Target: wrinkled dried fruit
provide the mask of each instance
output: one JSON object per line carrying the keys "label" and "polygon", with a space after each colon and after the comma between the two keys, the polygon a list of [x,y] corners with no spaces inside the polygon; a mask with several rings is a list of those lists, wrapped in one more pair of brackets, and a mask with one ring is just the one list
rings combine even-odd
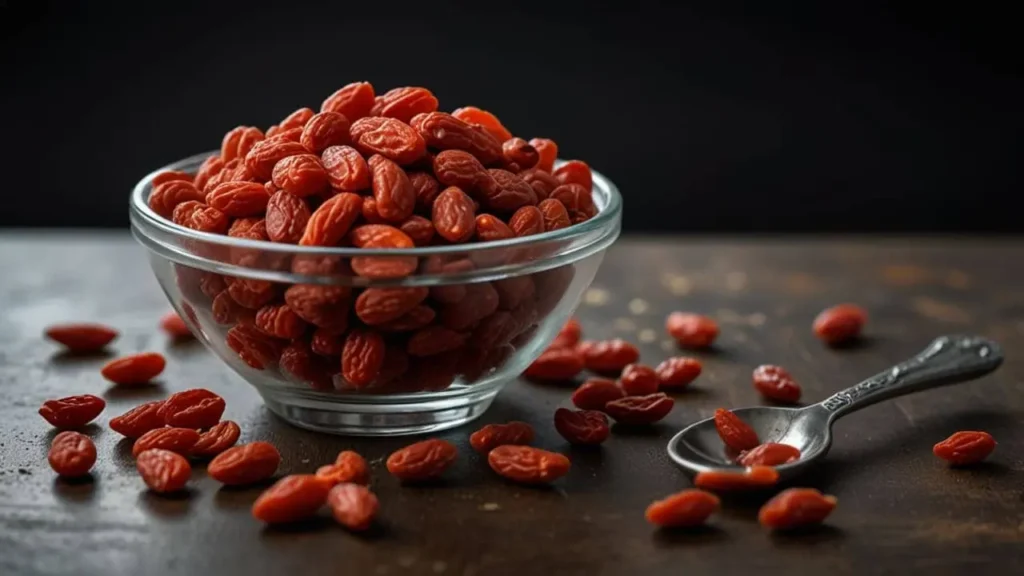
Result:
{"label": "wrinkled dried fruit", "polygon": [[714,420],[717,432],[726,446],[736,451],[752,450],[761,443],[755,430],[732,412],[725,409],[720,408],[715,411]]}
{"label": "wrinkled dried fruit", "polygon": [[167,219],[171,218],[176,207],[184,202],[191,201],[202,202],[206,196],[190,181],[174,180],[157,185],[154,180],[152,191],[148,199],[148,206],[159,215]]}
{"label": "wrinkled dried fruit", "polygon": [[[352,257],[351,262],[352,270],[358,275],[366,278],[383,279],[404,277],[414,273],[418,264],[418,259],[414,256],[397,256],[393,257],[382,256],[378,257]],[[349,234],[349,238],[353,245],[360,248],[385,248],[402,249],[415,247],[412,239],[399,229],[392,226],[371,224],[357,227]]]}
{"label": "wrinkled dried fruit", "polygon": [[416,114],[435,112],[438,107],[438,100],[428,89],[420,87],[399,87],[391,90],[377,97],[370,113],[373,116],[381,116],[393,118],[409,123]]}
{"label": "wrinkled dried fruit", "polygon": [[564,206],[573,222],[579,222],[590,218],[597,214],[597,209],[590,192],[582,186],[572,183],[560,185],[551,192],[549,199],[554,199],[559,201]]}
{"label": "wrinkled dried fruit", "polygon": [[328,175],[319,157],[309,153],[290,156],[283,159],[276,163],[272,172],[272,180],[275,186],[297,197],[302,198],[319,193],[328,186]]}
{"label": "wrinkled dried fruit", "polygon": [[313,213],[309,219],[304,233],[299,241],[301,246],[336,246],[346,235],[361,212],[362,198],[354,193],[342,192],[324,202]]}
{"label": "wrinkled dried fruit", "polygon": [[159,410],[158,414],[167,426],[198,429],[203,429],[212,427],[218,423],[225,408],[225,402],[222,397],[206,389],[198,388],[175,393],[165,400]]}
{"label": "wrinkled dried fruit", "polygon": [[585,189],[588,194],[592,191],[592,176],[589,166],[584,162],[577,160],[572,160],[563,164],[553,172],[553,176],[563,184],[573,184],[578,185]]}
{"label": "wrinkled dried fruit", "polygon": [[502,151],[504,159],[506,163],[515,163],[522,170],[529,169],[536,165],[539,159],[539,154],[536,149],[525,140],[521,138],[511,138],[502,141]]}
{"label": "wrinkled dried fruit", "polygon": [[639,350],[633,345],[621,339],[615,339],[604,341],[599,341],[580,349],[587,369],[597,372],[619,372],[627,365],[636,362],[639,358]]}
{"label": "wrinkled dried fruit", "polygon": [[570,460],[564,455],[528,446],[510,445],[504,445],[495,448],[488,453],[488,463],[493,470],[504,478],[523,484],[544,484],[549,483],[563,476],[569,472],[571,465]]}
{"label": "wrinkled dried fruit", "polygon": [[138,453],[136,461],[136,467],[146,485],[153,491],[159,493],[170,493],[183,490],[191,474],[191,466],[184,457],[172,451],[155,448]]}
{"label": "wrinkled dried fruit", "polygon": [[370,331],[354,329],[347,335],[341,357],[342,375],[351,385],[357,388],[362,388],[373,382],[381,370],[385,355],[385,343],[380,334]]}
{"label": "wrinkled dried fruit", "polygon": [[367,82],[355,82],[347,85],[336,91],[322,103],[321,112],[334,112],[342,115],[350,121],[355,121],[369,115],[375,103],[375,93],[371,84]]}
{"label": "wrinkled dried fruit", "polygon": [[246,364],[255,369],[262,370],[277,362],[283,347],[283,342],[267,335],[253,326],[244,325],[240,324],[229,330],[226,337],[226,343]]}
{"label": "wrinkled dried fruit", "polygon": [[60,475],[69,478],[84,476],[89,473],[96,460],[97,455],[95,445],[90,438],[77,432],[67,431],[57,434],[54,438],[48,454],[48,460],[52,469]]}
{"label": "wrinkled dried fruit", "polygon": [[695,314],[680,312],[673,312],[666,318],[666,329],[669,335],[682,346],[690,348],[705,348],[711,346],[718,334],[719,330],[716,322],[710,318]]}
{"label": "wrinkled dried fruit", "polygon": [[379,506],[377,497],[368,489],[364,486],[350,483],[343,483],[335,486],[330,490],[327,501],[333,516],[337,522],[350,530],[360,531],[365,530],[371,525]]}
{"label": "wrinkled dried fruit", "polygon": [[549,198],[542,201],[537,205],[543,216],[545,231],[552,231],[566,228],[572,225],[569,214],[565,206],[557,199]]}
{"label": "wrinkled dried fruit", "polygon": [[488,177],[487,171],[478,159],[470,153],[460,150],[447,150],[439,153],[434,157],[432,164],[435,177],[441,185],[458,187],[463,190],[474,190],[481,182],[485,182]]}
{"label": "wrinkled dried fruit", "polygon": [[777,483],[779,477],[778,473],[774,468],[766,466],[753,466],[742,471],[718,470],[699,472],[694,479],[694,485],[699,488],[718,491],[727,491],[750,490],[766,488],[773,486]]}
{"label": "wrinkled dried fruit", "polygon": [[585,382],[575,390],[572,396],[572,403],[577,407],[584,410],[604,410],[607,403],[625,397],[626,393],[618,385],[615,381],[601,378],[592,378]]}
{"label": "wrinkled dried fruit", "polygon": [[504,445],[528,445],[533,441],[535,434],[533,427],[524,422],[513,421],[505,424],[488,424],[474,432],[470,437],[470,443],[474,450],[485,455],[496,447]]}
{"label": "wrinkled dried fruit", "polygon": [[137,458],[141,452],[151,449],[163,449],[183,455],[189,455],[193,446],[200,440],[200,433],[193,429],[187,428],[164,427],[152,430],[144,434],[135,441],[132,448],[132,455]]}
{"label": "wrinkled dried fruit", "polygon": [[288,288],[285,292],[284,298],[288,306],[303,319],[312,324],[336,332],[343,331],[347,323],[350,300],[350,288],[342,286],[322,286],[303,284],[297,284]]}
{"label": "wrinkled dried fruit", "polygon": [[416,196],[416,211],[426,215],[431,215],[433,203],[441,190],[438,181],[429,172],[409,172],[408,175]]}
{"label": "wrinkled dried fruit", "polygon": [[429,290],[425,287],[396,287],[394,288],[369,288],[363,291],[357,299],[354,307],[356,315],[367,325],[373,326],[393,321],[405,315],[427,298]]}
{"label": "wrinkled dried fruit", "polygon": [[256,127],[238,126],[225,134],[222,141],[220,159],[226,163],[236,159],[244,159],[248,153],[256,143],[264,139],[264,134]]}
{"label": "wrinkled dried fruit", "polygon": [[560,435],[572,444],[585,445],[595,445],[604,442],[610,434],[610,426],[607,416],[602,412],[594,410],[571,410],[564,408],[558,408],[554,415],[554,424],[557,431]]}
{"label": "wrinkled dried fruit", "polygon": [[243,485],[257,483],[270,477],[276,472],[281,460],[280,452],[270,443],[258,441],[250,443],[232,447],[222,452],[210,461],[207,467],[207,474],[215,480],[227,485]]}
{"label": "wrinkled dried fruit", "polygon": [[176,224],[190,229],[208,233],[223,234],[227,231],[229,224],[229,217],[219,210],[197,201],[185,201],[175,207],[172,216],[172,221]]}
{"label": "wrinkled dried fruit", "polygon": [[221,159],[219,155],[215,155],[209,157],[203,162],[198,170],[195,178],[193,182],[196,188],[201,191],[204,190],[210,178],[219,173],[223,170],[225,162]]}
{"label": "wrinkled dried fruit", "polygon": [[519,209],[510,217],[508,225],[516,237],[528,236],[542,233],[545,231],[544,224],[544,216],[540,209],[535,206],[524,206]]}
{"label": "wrinkled dried fruit", "polygon": [[989,433],[981,431],[959,431],[933,447],[933,453],[938,457],[954,465],[961,466],[979,463],[989,456],[996,446],[996,442]]}
{"label": "wrinkled dried fruit", "polygon": [[[279,366],[282,372],[286,377],[290,376],[292,380],[302,383],[319,390],[329,390],[333,389],[332,373],[338,369],[331,370],[324,359],[313,356],[311,345],[296,339],[282,350]],[[340,354],[341,346],[340,338],[334,337],[337,347],[336,356]],[[336,367],[338,364],[336,359],[331,365]]]}
{"label": "wrinkled dried fruit", "polygon": [[368,163],[371,173],[373,196],[376,202],[376,210],[380,217],[389,222],[401,222],[411,216],[415,208],[416,198],[415,192],[404,170],[394,162],[381,155],[375,155],[369,158]]}
{"label": "wrinkled dried fruit", "polygon": [[154,176],[151,181],[151,186],[155,188],[164,183],[174,181],[183,181],[192,183],[194,179],[192,175],[182,171],[162,171]]}
{"label": "wrinkled dried fruit", "polygon": [[105,364],[101,370],[101,374],[105,379],[120,385],[142,384],[148,382],[161,373],[166,365],[166,360],[160,353],[146,352],[116,359]]}
{"label": "wrinkled dried fruit", "polygon": [[320,467],[317,471],[317,476],[333,485],[344,483],[351,483],[363,485],[368,485],[370,480],[369,466],[364,458],[359,453],[347,450],[340,452],[333,464]]}
{"label": "wrinkled dried fruit", "polygon": [[531,205],[536,205],[538,201],[536,193],[531,186],[514,173],[500,169],[489,169],[486,176],[480,181],[479,188],[481,202],[490,209],[499,212],[513,212],[524,206]]}
{"label": "wrinkled dried fruit", "polygon": [[499,142],[504,142],[512,138],[511,133],[504,127],[496,116],[489,112],[472,106],[457,109],[452,112],[452,116],[469,124],[480,126],[489,133]]}
{"label": "wrinkled dried fruit", "polygon": [[465,296],[457,303],[445,305],[441,310],[439,315],[441,323],[452,330],[461,331],[468,330],[478,322],[494,313],[497,309],[499,304],[499,297],[497,292],[490,283],[465,284]]}
{"label": "wrinkled dried fruit", "polygon": [[763,505],[758,514],[758,519],[761,525],[772,529],[783,530],[821,523],[834,509],[838,500],[832,495],[822,495],[818,490],[807,488],[792,488],[781,492]]}
{"label": "wrinkled dried fruit", "polygon": [[426,153],[426,144],[422,136],[415,130],[407,124],[394,118],[376,117],[365,117],[353,122],[350,128],[350,135],[356,148],[366,156],[378,154],[387,158],[401,165],[413,164]]}
{"label": "wrinkled dried fruit", "polygon": [[98,324],[65,324],[48,327],[45,332],[46,337],[63,345],[69,352],[78,353],[87,353],[101,350],[118,336],[118,332],[110,327]]}
{"label": "wrinkled dried fruit", "polygon": [[536,167],[540,170],[551,173],[558,153],[558,148],[556,144],[553,140],[541,138],[533,138],[528,143],[537,150],[539,157]]}
{"label": "wrinkled dried fruit", "polygon": [[628,395],[644,395],[656,393],[659,387],[659,378],[655,370],[646,365],[636,364],[629,364],[623,368],[619,381],[622,390]]}
{"label": "wrinkled dried fruit", "polygon": [[660,421],[670,413],[674,406],[674,400],[662,392],[641,396],[629,396],[608,402],[604,406],[603,411],[619,423],[627,425],[639,425],[650,424]]}
{"label": "wrinkled dried fruit", "polygon": [[756,368],[753,372],[753,383],[756,390],[767,399],[787,403],[794,403],[799,401],[802,390],[789,373],[782,367],[771,365],[763,365]]}
{"label": "wrinkled dried fruit", "polygon": [[307,325],[299,316],[286,305],[268,305],[256,312],[255,327],[269,336],[285,339],[293,339],[301,337],[304,333]]}
{"label": "wrinkled dried fruit", "polygon": [[757,465],[766,466],[776,466],[785,464],[799,460],[800,456],[800,451],[796,448],[789,445],[777,443],[764,443],[750,450],[741,452],[736,462],[743,466],[749,467]]}
{"label": "wrinkled dried fruit", "polygon": [[303,154],[309,154],[308,150],[298,142],[287,139],[279,135],[256,143],[245,157],[244,163],[249,172],[259,181],[264,182],[271,179],[275,165],[282,160],[288,157]]}
{"label": "wrinkled dried fruit", "polygon": [[489,242],[509,239],[515,237],[511,228],[498,218],[489,214],[481,214],[476,217],[475,221],[476,239],[480,242]]}
{"label": "wrinkled dried fruit", "polygon": [[678,389],[685,388],[701,374],[702,369],[702,365],[699,360],[687,357],[672,357],[660,363],[655,369],[659,384],[662,389]]}
{"label": "wrinkled dried fruit", "polygon": [[660,527],[671,528],[693,527],[704,524],[708,517],[720,507],[720,499],[711,493],[696,489],[687,489],[650,504],[645,512],[645,517],[650,523]]}
{"label": "wrinkled dried fruit", "polygon": [[265,229],[270,240],[281,243],[296,244],[300,241],[306,229],[311,213],[305,201],[288,192],[281,190],[271,196],[266,209]]}
{"label": "wrinkled dried fruit", "polygon": [[840,345],[857,338],[860,334],[867,319],[867,313],[861,308],[852,304],[841,304],[823,311],[814,319],[813,330],[817,337],[829,345]]}
{"label": "wrinkled dried fruit", "polygon": [[439,475],[453,463],[457,456],[457,448],[447,441],[436,439],[428,439],[405,447],[392,453],[387,460],[386,465],[389,472],[398,479],[404,481],[421,481],[433,478]]}
{"label": "wrinkled dried fruit", "polygon": [[322,153],[331,146],[344,145],[350,142],[349,130],[350,122],[348,118],[341,114],[327,111],[316,114],[310,118],[303,129],[299,139],[300,144],[309,151],[318,154]]}
{"label": "wrinkled dried fruit", "polygon": [[149,431],[166,425],[159,411],[165,401],[155,401],[140,405],[117,417],[110,420],[109,425],[111,429],[129,438],[137,438]]}
{"label": "wrinkled dried fruit", "polygon": [[464,242],[470,239],[476,230],[475,212],[472,200],[458,187],[452,186],[447,188],[438,195],[432,206],[432,216],[434,227],[439,235],[450,242],[457,243]]}
{"label": "wrinkled dried fruit", "polygon": [[519,172],[518,175],[533,188],[537,196],[538,200],[542,201],[548,199],[552,192],[562,184],[547,172],[534,168]]}
{"label": "wrinkled dried fruit", "polygon": [[202,433],[190,452],[190,456],[200,458],[214,457],[235,445],[240,436],[241,430],[237,423],[229,420],[223,420],[208,430]]}
{"label": "wrinkled dried fruit", "polygon": [[281,479],[260,495],[253,505],[252,513],[255,518],[269,524],[283,524],[303,520],[315,514],[326,503],[330,486],[313,475],[290,475]]}
{"label": "wrinkled dried fruit", "polygon": [[430,324],[436,318],[436,313],[433,308],[425,305],[417,305],[400,317],[388,322],[376,325],[376,329],[387,332],[409,332],[418,330]]}
{"label": "wrinkled dried fruit", "polygon": [[484,129],[477,128],[449,114],[441,112],[431,112],[412,121],[413,126],[429,147],[439,150],[461,150],[471,153],[484,164],[491,164],[502,158],[501,142]]}
{"label": "wrinkled dried fruit", "polygon": [[81,428],[96,418],[104,410],[106,403],[102,398],[89,394],[66,397],[54,400],[48,400],[43,403],[38,412],[45,420],[58,429]]}
{"label": "wrinkled dried fruit", "polygon": [[573,348],[550,348],[541,354],[524,372],[524,376],[532,379],[557,381],[562,380],[570,380],[580,373],[584,368],[583,357]]}

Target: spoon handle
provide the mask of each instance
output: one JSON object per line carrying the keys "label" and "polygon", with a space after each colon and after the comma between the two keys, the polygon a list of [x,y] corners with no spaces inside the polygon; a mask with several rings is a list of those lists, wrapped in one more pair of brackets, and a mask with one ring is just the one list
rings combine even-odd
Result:
{"label": "spoon handle", "polygon": [[910,359],[828,398],[819,404],[829,415],[830,422],[844,415],[884,400],[927,389],[966,381],[982,376],[996,369],[1003,362],[1003,352],[997,344],[989,340],[975,336],[950,335],[937,338],[922,352]]}

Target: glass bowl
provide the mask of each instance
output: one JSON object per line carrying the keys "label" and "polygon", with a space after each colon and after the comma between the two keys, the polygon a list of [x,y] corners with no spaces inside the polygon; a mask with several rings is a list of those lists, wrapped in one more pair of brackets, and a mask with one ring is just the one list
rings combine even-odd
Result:
{"label": "glass bowl", "polygon": [[[620,234],[621,198],[614,184],[594,171],[592,195],[600,213],[589,220],[558,231],[494,242],[402,249],[367,249],[296,246],[193,231],[162,218],[147,206],[153,177],[166,169],[194,173],[211,152],[184,159],[146,176],[134,188],[129,206],[133,236],[148,249],[151,266],[164,293],[199,340],[260,393],[270,411],[296,426],[329,433],[355,435],[391,435],[420,433],[458,426],[483,414],[501,388],[518,376],[544,350],[570,316],[597,272],[605,250]],[[269,337],[252,326],[259,308],[286,307],[302,318],[302,336],[291,341]],[[408,314],[392,319],[394,309],[407,309],[410,301],[420,302]],[[350,362],[343,371],[342,355]]]}

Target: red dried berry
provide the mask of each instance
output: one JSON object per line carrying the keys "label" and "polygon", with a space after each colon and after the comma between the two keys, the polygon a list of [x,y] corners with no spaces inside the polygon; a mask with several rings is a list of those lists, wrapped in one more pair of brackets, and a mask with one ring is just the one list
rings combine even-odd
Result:
{"label": "red dried berry", "polygon": [[207,467],[207,474],[215,480],[227,485],[245,485],[260,482],[272,476],[280,465],[281,457],[279,452],[272,444],[259,441],[232,447],[225,450],[212,459]]}
{"label": "red dried berry", "polygon": [[95,462],[97,455],[95,445],[90,438],[77,432],[67,431],[55,435],[48,454],[48,461],[52,469],[60,475],[69,478],[80,477],[88,474]]}
{"label": "red dried berry", "polygon": [[682,346],[690,348],[705,348],[711,346],[718,334],[719,330],[716,322],[710,318],[700,315],[681,312],[673,312],[666,318],[666,329],[669,335],[673,338]]}
{"label": "red dried berry", "polygon": [[192,447],[190,453],[191,457],[203,458],[214,457],[235,445],[239,438],[241,431],[238,424],[229,420],[223,420],[208,430],[202,433],[197,441]]}
{"label": "red dried berry", "polygon": [[685,357],[672,357],[660,363],[655,369],[659,385],[663,389],[678,389],[685,388],[701,374],[702,368],[701,362],[697,359]]}
{"label": "red dried berry", "polygon": [[704,524],[708,517],[720,507],[720,499],[711,493],[695,489],[687,489],[650,504],[645,511],[645,517],[650,523],[660,527],[671,528],[692,527]]}
{"label": "red dried berry", "polygon": [[783,530],[821,523],[834,509],[838,501],[834,496],[822,495],[818,490],[807,488],[792,488],[781,492],[763,505],[758,514],[758,518],[761,525],[772,529]]}
{"label": "red dried berry", "polygon": [[154,448],[139,453],[136,460],[136,467],[146,485],[153,491],[159,493],[170,493],[183,490],[191,474],[191,467],[184,457],[172,451]]}
{"label": "red dried berry", "polygon": [[860,334],[867,319],[867,313],[861,308],[852,304],[842,304],[822,311],[815,319],[813,325],[813,330],[816,336],[829,345],[840,345],[857,338]]}
{"label": "red dried berry", "polygon": [[355,121],[369,115],[375,103],[375,94],[372,85],[367,82],[355,82],[347,85],[336,91],[322,103],[321,112],[334,112],[342,115],[350,121]]}
{"label": "red dried berry", "polygon": [[523,484],[544,484],[549,483],[563,476],[569,472],[571,465],[570,460],[564,455],[528,446],[504,445],[495,448],[488,453],[488,463],[493,470],[504,478]]}
{"label": "red dried berry", "polygon": [[332,485],[344,483],[351,483],[363,485],[369,485],[370,475],[369,467],[365,459],[359,454],[353,451],[346,450],[339,453],[334,463],[318,469],[316,475]]}
{"label": "red dried berry", "polygon": [[755,369],[752,376],[755,389],[767,399],[786,403],[794,403],[799,401],[802,390],[787,371],[782,367],[771,365],[762,365]]}
{"label": "red dried berry", "polygon": [[504,445],[527,445],[533,441],[535,434],[533,427],[524,422],[513,421],[505,424],[489,424],[479,429],[470,435],[470,443],[474,450],[485,455],[496,447]]}
{"label": "red dried berry", "polygon": [[731,491],[763,489],[773,486],[778,482],[779,477],[778,473],[774,468],[766,466],[753,466],[742,471],[716,470],[699,472],[694,479],[694,485],[699,488],[718,491]]}
{"label": "red dried berry", "polygon": [[435,439],[430,439],[412,444],[396,451],[389,456],[386,463],[388,471],[399,480],[411,482],[427,480],[438,476],[454,462],[457,456],[457,450],[455,446],[443,440]]}
{"label": "red dried berry", "polygon": [[151,352],[147,352],[124,357],[113,360],[104,365],[100,374],[106,379],[118,385],[130,385],[147,383],[161,373],[166,365],[166,361],[162,354]]}
{"label": "red dried berry", "polygon": [[612,380],[600,378],[592,378],[585,382],[575,390],[572,396],[572,402],[576,407],[586,410],[604,410],[607,403],[625,397],[626,393]]}
{"label": "red dried berry", "polygon": [[101,350],[118,336],[118,332],[110,327],[98,324],[66,324],[50,326],[45,331],[46,337],[63,345],[70,353],[87,353]]}
{"label": "red dried berry", "polygon": [[162,418],[165,425],[175,427],[202,429],[213,427],[219,422],[225,408],[225,402],[222,397],[206,389],[198,388],[175,393],[164,401],[158,412],[158,416]]}
{"label": "red dried berry", "polygon": [[104,400],[96,396],[87,394],[67,397],[55,400],[48,400],[43,403],[38,412],[45,420],[58,429],[81,428],[96,418],[103,410],[106,404]]}
{"label": "red dried berry", "polygon": [[313,475],[291,475],[283,478],[266,490],[253,504],[252,513],[255,518],[269,524],[282,524],[295,522],[306,519],[315,514],[327,501],[330,485]]}
{"label": "red dried berry", "polygon": [[959,431],[933,447],[933,453],[938,457],[956,466],[962,466],[974,464],[982,461],[989,456],[996,446],[996,442],[989,433],[981,431]]}
{"label": "red dried berry", "polygon": [[619,381],[620,386],[627,395],[644,395],[656,393],[659,387],[659,378],[655,370],[646,365],[636,364],[629,364],[623,368]]}
{"label": "red dried berry", "polygon": [[580,373],[584,368],[583,358],[574,348],[550,348],[541,354],[524,372],[524,376],[531,379],[556,381],[563,380],[570,380]]}
{"label": "red dried berry", "polygon": [[621,339],[593,342],[591,345],[579,348],[584,360],[587,369],[597,372],[619,372],[626,366],[637,361],[640,355],[638,349],[633,345]]}
{"label": "red dried berry", "polygon": [[558,433],[570,443],[581,445],[595,445],[604,442],[610,434],[610,426],[607,416],[602,412],[594,410],[571,410],[564,408],[558,408],[554,415],[554,424]]}
{"label": "red dried berry", "polygon": [[717,432],[726,446],[736,451],[750,450],[755,448],[761,443],[755,430],[731,411],[720,408],[715,411],[714,420]]}
{"label": "red dried berry", "polygon": [[132,455],[137,458],[141,452],[151,449],[163,449],[183,455],[188,455],[193,447],[200,440],[200,433],[193,429],[187,428],[164,427],[149,431],[136,440],[132,448]]}
{"label": "red dried berry", "polygon": [[750,467],[758,465],[765,466],[776,466],[785,464],[799,460],[801,454],[799,449],[789,445],[777,443],[765,443],[754,448],[740,453],[736,462],[743,466]]}
{"label": "red dried berry", "polygon": [[165,426],[164,420],[158,412],[165,401],[155,401],[140,405],[117,417],[110,420],[109,425],[111,429],[129,438],[139,438],[148,431]]}
{"label": "red dried berry", "polygon": [[619,423],[627,425],[642,425],[655,423],[666,417],[674,407],[674,400],[662,392],[641,396],[629,396],[608,402],[604,407],[604,412]]}

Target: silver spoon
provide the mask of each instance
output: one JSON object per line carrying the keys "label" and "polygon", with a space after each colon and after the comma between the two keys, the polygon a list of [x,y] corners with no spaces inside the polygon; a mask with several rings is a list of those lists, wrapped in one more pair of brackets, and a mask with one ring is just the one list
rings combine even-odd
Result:
{"label": "silver spoon", "polygon": [[[914,392],[975,379],[994,370],[1002,363],[1003,353],[997,344],[981,337],[953,335],[939,337],[917,356],[834,395],[819,403],[800,408],[787,408],[763,406],[737,409],[732,411],[755,429],[762,442],[778,442],[800,449],[801,457],[798,461],[776,467],[781,481],[793,478],[826,455],[832,443],[831,426],[838,418],[875,403]],[[689,476],[707,470],[742,469],[725,454],[725,447],[717,432],[713,417],[692,424],[675,435],[668,443],[668,454]]]}

